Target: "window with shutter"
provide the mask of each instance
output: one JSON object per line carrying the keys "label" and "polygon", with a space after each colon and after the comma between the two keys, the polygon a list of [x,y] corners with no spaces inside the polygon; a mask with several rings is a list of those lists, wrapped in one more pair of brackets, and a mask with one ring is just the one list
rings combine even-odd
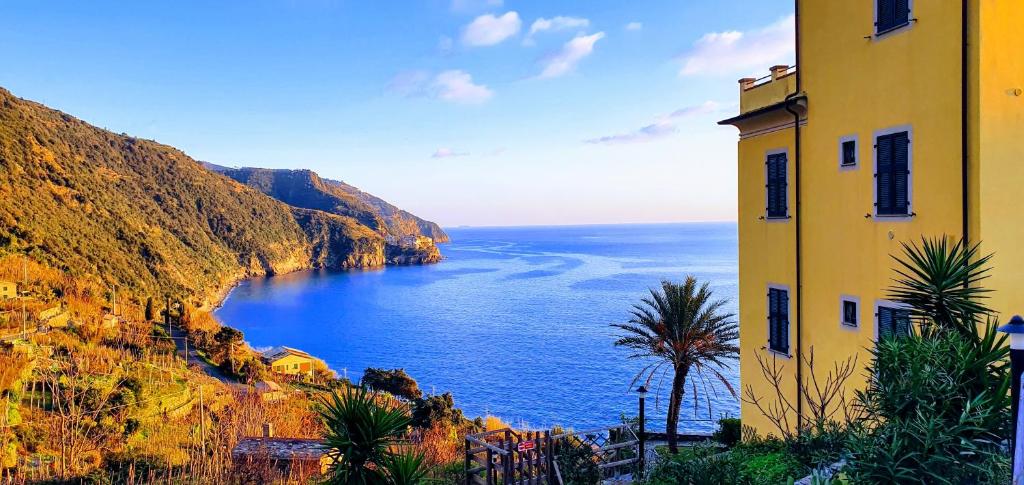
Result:
{"label": "window with shutter", "polygon": [[905,131],[876,137],[876,171],[875,175],[876,183],[876,214],[880,216],[905,216],[910,214],[910,206],[909,193],[910,186],[909,145],[909,133]]}
{"label": "window with shutter", "polygon": [[907,336],[911,331],[911,322],[909,310],[891,307],[879,306],[877,315],[878,335],[879,340],[887,338]]}
{"label": "window with shutter", "polygon": [[789,307],[788,294],[786,290],[775,288],[770,288],[768,294],[768,301],[769,313],[768,317],[769,333],[769,348],[774,351],[784,354],[788,354],[789,346],[789,328],[788,311]]}
{"label": "window with shutter", "polygon": [[901,27],[909,24],[910,20],[910,5],[909,0],[876,0],[876,34],[884,33]]}
{"label": "window with shutter", "polygon": [[766,198],[767,202],[766,215],[769,218],[784,218],[788,217],[787,196],[787,157],[785,153],[769,154],[766,160]]}

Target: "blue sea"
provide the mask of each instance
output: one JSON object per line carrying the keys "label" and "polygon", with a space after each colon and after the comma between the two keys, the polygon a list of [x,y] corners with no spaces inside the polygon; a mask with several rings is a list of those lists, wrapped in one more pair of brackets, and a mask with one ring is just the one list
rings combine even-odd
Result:
{"label": "blue sea", "polygon": [[[629,359],[629,351],[614,346],[616,331],[609,324],[628,321],[630,308],[664,279],[682,280],[688,273],[710,283],[717,297],[728,300],[727,310],[737,312],[737,236],[735,223],[692,223],[684,224],[474,228],[449,228],[452,243],[441,246],[446,259],[441,264],[366,271],[310,271],[245,281],[234,290],[215,315],[220,321],[243,331],[248,342],[256,348],[284,345],[302,349],[323,359],[339,374],[356,381],[366,367],[404,368],[427,393],[451,392],[468,417],[494,415],[518,426],[545,427],[558,424],[578,429],[618,424],[621,415],[635,415],[637,398],[630,390],[631,379],[647,362]],[[715,427],[709,420],[738,415],[738,400],[722,386],[696,386],[700,396],[694,407],[693,388],[688,384],[680,431],[709,431]],[[649,414],[664,420],[670,376],[664,380],[661,400],[649,398]],[[738,364],[725,373],[738,392]]]}

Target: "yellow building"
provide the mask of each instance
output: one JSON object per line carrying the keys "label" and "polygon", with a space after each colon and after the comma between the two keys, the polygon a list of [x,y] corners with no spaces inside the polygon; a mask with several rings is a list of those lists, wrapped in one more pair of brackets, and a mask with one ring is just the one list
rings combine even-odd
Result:
{"label": "yellow building", "polygon": [[307,375],[312,376],[313,372],[313,363],[314,359],[311,355],[299,350],[287,347],[278,347],[268,351],[263,354],[264,360],[273,372],[281,374],[292,375]]}
{"label": "yellow building", "polygon": [[[806,380],[809,354],[813,348],[817,375],[832,371],[833,364],[854,356],[863,367],[878,336],[904,331],[905,313],[885,297],[893,276],[891,255],[901,254],[900,243],[944,235],[982,242],[982,252],[994,252],[994,274],[985,284],[996,292],[989,304],[1004,317],[1024,311],[1024,213],[1017,200],[1024,172],[1024,35],[1014,31],[1024,24],[1024,2],[997,0],[797,0],[797,69],[777,65],[765,79],[740,79],[740,114],[720,123],[738,127],[738,209],[742,386],[771,401],[775,395],[757,359],[776,363],[783,368],[782,393],[807,416],[806,404],[796,397],[796,374]],[[765,434],[775,429],[754,405],[743,403],[742,420]],[[850,387],[863,385],[862,373],[857,371]]]}
{"label": "yellow building", "polygon": [[9,281],[0,280],[0,299],[6,299],[13,298],[17,297],[17,287],[16,283]]}

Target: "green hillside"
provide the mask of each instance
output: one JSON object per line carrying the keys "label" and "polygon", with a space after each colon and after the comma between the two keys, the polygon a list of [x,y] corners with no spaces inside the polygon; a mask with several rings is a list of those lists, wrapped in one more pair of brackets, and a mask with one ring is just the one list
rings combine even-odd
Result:
{"label": "green hillside", "polygon": [[355,218],[368,227],[398,237],[409,235],[424,235],[433,238],[435,242],[442,243],[450,241],[446,233],[435,223],[424,220],[381,199],[343,182],[322,178],[310,170],[280,170],[257,168],[229,168],[206,164],[210,168],[257,189],[264,193],[293,206],[318,210]]}
{"label": "green hillside", "polygon": [[[380,218],[367,206],[352,205],[348,212],[317,206],[304,208],[329,210],[332,214],[295,208],[206,168],[177,149],[152,141],[115,134],[34,102],[23,100],[0,88],[0,253],[26,252],[39,261],[109,287],[118,286],[133,294],[149,295],[165,293],[194,297],[198,303],[210,303],[239,278],[316,267],[376,266],[388,263]],[[433,262],[440,256],[426,253],[422,258],[402,258],[402,262]],[[320,191],[313,190],[308,197],[315,198]]]}

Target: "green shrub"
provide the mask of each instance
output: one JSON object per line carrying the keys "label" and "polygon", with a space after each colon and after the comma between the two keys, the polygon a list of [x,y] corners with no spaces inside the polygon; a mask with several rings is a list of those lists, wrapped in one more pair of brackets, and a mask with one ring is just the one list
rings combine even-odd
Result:
{"label": "green shrub", "polygon": [[678,484],[701,485],[715,485],[729,483],[739,483],[742,469],[740,461],[733,455],[716,446],[708,445],[698,445],[690,447],[683,447],[677,455],[662,453],[654,464],[647,481],[651,485],[673,485]]}
{"label": "green shrub", "polygon": [[591,485],[597,483],[600,479],[600,471],[594,459],[594,452],[590,445],[573,435],[566,438],[557,448],[557,463],[564,483],[568,485]]}
{"label": "green shrub", "polygon": [[788,478],[800,478],[806,475],[808,469],[800,463],[795,456],[785,451],[779,451],[765,454],[747,455],[740,450],[736,450],[733,459],[740,462],[740,483],[761,484],[776,484],[785,483]]}
{"label": "green shrub", "polygon": [[653,466],[647,482],[651,485],[686,484],[695,485],[714,484],[773,485],[784,483],[791,478],[801,478],[809,473],[810,469],[802,464],[796,457],[787,451],[785,444],[778,440],[759,440],[752,444],[742,443],[738,444],[731,450],[727,451],[716,445],[706,444],[682,448],[677,455],[663,454]]}
{"label": "green shrub", "polygon": [[742,430],[741,420],[738,418],[723,418],[718,421],[719,427],[712,436],[714,440],[726,446],[731,447],[740,441]]}
{"label": "green shrub", "polygon": [[873,360],[868,369],[868,384],[866,389],[857,393],[857,405],[862,409],[864,418],[855,424],[849,446],[852,456],[847,473],[857,482],[880,483],[930,482],[943,483],[982,483],[983,478],[994,478],[993,483],[1009,483],[1007,457],[1000,444],[1007,436],[1006,425],[1009,421],[1008,376],[1004,361],[1006,354],[1003,338],[997,338],[994,323],[988,323],[983,333],[968,337],[954,331],[931,332],[927,337],[916,335],[881,341],[873,351]]}

